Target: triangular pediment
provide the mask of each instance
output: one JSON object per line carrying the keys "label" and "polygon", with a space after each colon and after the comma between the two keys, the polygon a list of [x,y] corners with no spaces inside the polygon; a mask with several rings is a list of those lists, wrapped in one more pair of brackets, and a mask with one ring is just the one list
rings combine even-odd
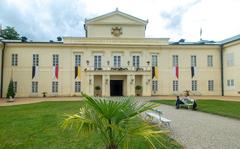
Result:
{"label": "triangular pediment", "polygon": [[149,22],[144,20],[143,20],[127,14],[119,11],[117,9],[116,11],[100,16],[92,19],[86,20],[85,24],[130,24],[141,25],[145,25]]}

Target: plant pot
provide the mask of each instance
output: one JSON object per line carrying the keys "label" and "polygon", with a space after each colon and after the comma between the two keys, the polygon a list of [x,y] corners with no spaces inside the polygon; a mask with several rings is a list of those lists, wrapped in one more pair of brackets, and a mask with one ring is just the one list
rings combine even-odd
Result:
{"label": "plant pot", "polygon": [[14,102],[15,98],[10,97],[10,98],[7,99],[7,102]]}

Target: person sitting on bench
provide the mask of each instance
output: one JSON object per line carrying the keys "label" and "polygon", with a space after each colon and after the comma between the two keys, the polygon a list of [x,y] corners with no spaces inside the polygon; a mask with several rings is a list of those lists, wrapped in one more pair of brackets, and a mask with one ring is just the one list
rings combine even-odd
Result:
{"label": "person sitting on bench", "polygon": [[180,105],[181,104],[185,104],[180,100],[179,96],[177,96],[176,103],[176,109],[179,109]]}

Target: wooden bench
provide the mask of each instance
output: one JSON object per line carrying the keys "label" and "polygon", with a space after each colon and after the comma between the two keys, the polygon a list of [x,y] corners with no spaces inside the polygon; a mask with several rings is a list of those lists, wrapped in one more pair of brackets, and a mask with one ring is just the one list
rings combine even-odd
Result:
{"label": "wooden bench", "polygon": [[170,127],[170,122],[172,121],[166,118],[162,117],[162,112],[158,110],[153,110],[151,111],[146,112],[146,118],[144,119],[148,120],[153,121],[154,118],[158,120],[158,123],[161,123],[165,125],[166,126]]}

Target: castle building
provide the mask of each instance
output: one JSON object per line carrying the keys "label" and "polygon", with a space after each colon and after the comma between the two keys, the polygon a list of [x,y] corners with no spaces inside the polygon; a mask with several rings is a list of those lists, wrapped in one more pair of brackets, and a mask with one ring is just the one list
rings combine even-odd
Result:
{"label": "castle building", "polygon": [[14,89],[17,97],[41,97],[44,93],[48,96],[78,96],[83,92],[93,96],[130,96],[177,95],[186,90],[190,90],[193,95],[210,95],[239,96],[240,90],[239,86],[240,82],[240,35],[219,42],[215,42],[202,40],[198,42],[184,42],[184,39],[177,42],[169,42],[169,38],[145,38],[145,32],[148,21],[140,19],[117,10],[107,14],[94,18],[85,21],[84,29],[86,33],[86,37],[63,37],[63,41],[51,42],[24,42],[16,40],[0,40],[0,57],[2,58],[0,62],[1,72],[1,97],[6,97],[9,81],[13,80]]}

